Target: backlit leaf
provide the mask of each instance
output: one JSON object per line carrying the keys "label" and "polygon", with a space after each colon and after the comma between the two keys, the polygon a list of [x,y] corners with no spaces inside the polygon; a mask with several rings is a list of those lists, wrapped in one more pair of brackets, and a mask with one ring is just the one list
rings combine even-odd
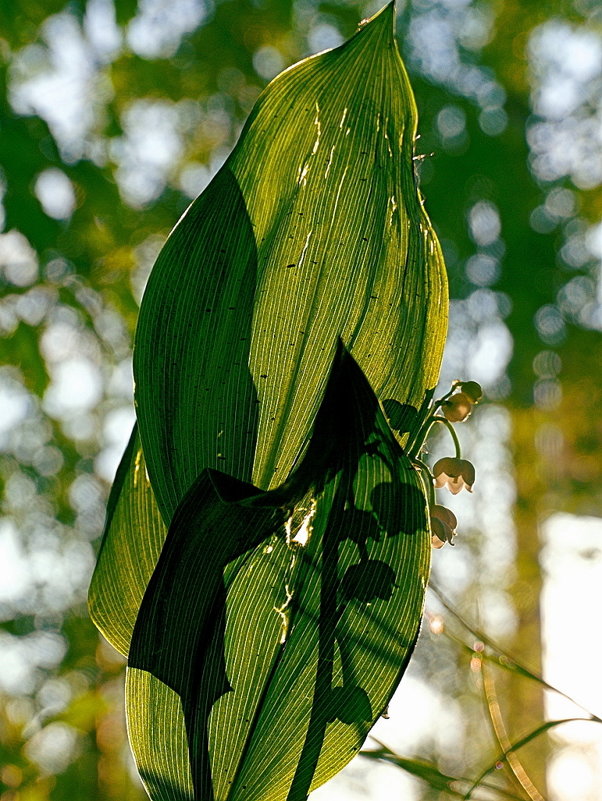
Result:
{"label": "backlit leaf", "polygon": [[440,249],[422,205],[414,174],[415,104],[393,35],[393,5],[389,5],[355,36],[340,47],[305,60],[278,76],[261,96],[232,155],[204,193],[195,201],[169,238],[151,274],[141,309],[135,345],[136,398],[141,438],[153,487],[164,518],[169,521],[183,496],[203,469],[211,467],[267,490],[285,481],[308,441],[340,338],[358,363],[380,400],[390,399],[418,408],[437,380],[447,320],[447,289]]}
{"label": "backlit leaf", "polygon": [[305,458],[284,485],[267,493],[214,470],[203,471],[178,509],[137,620],[130,652],[127,685],[129,733],[140,772],[153,799],[301,799],[337,772],[356,754],[372,725],[385,708],[405,668],[417,635],[430,559],[424,499],[417,474],[390,431],[371,388],[350,355],[340,349]]}
{"label": "backlit leaf", "polygon": [[158,511],[148,477],[136,425],[116,474],[109,499],[104,534],[89,591],[88,605],[92,620],[111,645],[126,657],[142,598],[158,559],[167,531]]}
{"label": "backlit leaf", "polygon": [[[103,632],[129,659],[127,686],[128,731],[138,768],[153,801],[207,799],[297,801],[336,773],[354,756],[400,680],[417,637],[429,567],[430,540],[421,481],[399,443],[415,432],[438,376],[447,318],[447,287],[439,246],[423,209],[414,174],[415,103],[394,40],[391,4],[342,47],[308,59],[280,75],[261,96],[231,157],[172,232],[153,269],[141,308],[134,355],[138,425],[122,462],[111,498],[106,532],[91,592],[92,614]],[[387,425],[382,408],[391,416],[405,409],[404,419]]]}

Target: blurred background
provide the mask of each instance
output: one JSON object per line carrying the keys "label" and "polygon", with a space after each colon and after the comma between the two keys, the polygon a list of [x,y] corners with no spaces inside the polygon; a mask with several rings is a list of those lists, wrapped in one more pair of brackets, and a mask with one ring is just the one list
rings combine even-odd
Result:
{"label": "blurred background", "polygon": [[[475,780],[490,766],[488,781],[534,801],[600,801],[602,797],[602,727],[592,722],[558,724],[516,752],[512,767],[498,755],[547,721],[586,716],[583,710],[532,677],[538,675],[602,717],[599,626],[602,579],[602,138],[602,8],[597,0],[399,0],[397,31],[420,111],[419,167],[426,204],[445,249],[453,306],[441,387],[456,377],[477,380],[487,397],[459,431],[465,455],[477,466],[475,493],[454,498],[441,489],[440,501],[456,509],[460,529],[456,547],[434,552],[432,591],[417,653],[385,720],[379,721],[373,735],[394,754],[431,763],[444,775]],[[13,0],[0,4],[0,702],[0,801],[141,801],[144,796],[128,753],[123,716],[123,661],[97,634],[86,615],[85,597],[101,532],[108,489],[133,421],[131,347],[137,309],[149,270],[168,232],[227,157],[260,90],[280,70],[307,55],[340,44],[380,3],[343,0]],[[338,777],[315,793],[315,801],[442,801],[453,796],[395,765],[360,756]],[[494,659],[489,639],[526,668],[518,671],[506,656]],[[434,440],[432,457],[451,454],[451,442]]]}

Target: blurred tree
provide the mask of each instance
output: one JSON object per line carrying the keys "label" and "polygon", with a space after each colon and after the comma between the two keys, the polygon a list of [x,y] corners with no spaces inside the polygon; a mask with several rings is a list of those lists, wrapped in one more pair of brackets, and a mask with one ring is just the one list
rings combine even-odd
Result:
{"label": "blurred tree", "polygon": [[[121,663],[89,626],[84,601],[109,482],[132,421],[130,356],[138,302],[152,262],[170,228],[223,162],[263,85],[279,71],[308,53],[339,44],[376,5],[355,0],[324,2],[317,0],[16,0],[0,8],[0,188],[4,234],[0,234],[0,330],[3,356],[0,371],[0,486],[4,489],[0,525],[0,800],[13,801],[71,798],[142,798],[127,755],[121,708]],[[553,0],[547,4],[419,0],[399,5],[399,35],[419,102],[422,160],[417,163],[428,207],[446,251],[454,304],[445,379],[461,374],[482,381],[489,400],[464,432],[477,454],[482,511],[463,511],[464,546],[435,559],[435,578],[462,611],[473,612],[477,597],[484,625],[535,670],[541,670],[539,607],[542,582],[538,526],[553,510],[600,515],[600,373],[602,313],[596,272],[602,255],[602,166],[599,118],[602,105],[602,46],[600,5],[589,0]],[[446,696],[458,746],[451,755],[434,730],[409,748],[452,772],[471,776],[500,749],[493,739],[458,736],[462,725],[474,734],[487,719],[477,672],[465,672],[465,655],[435,635],[423,638],[413,675],[433,683]],[[545,718],[539,685],[496,675],[500,708],[510,736],[516,738]],[[524,764],[545,797],[546,743],[538,740]],[[415,798],[446,797],[416,783]]]}

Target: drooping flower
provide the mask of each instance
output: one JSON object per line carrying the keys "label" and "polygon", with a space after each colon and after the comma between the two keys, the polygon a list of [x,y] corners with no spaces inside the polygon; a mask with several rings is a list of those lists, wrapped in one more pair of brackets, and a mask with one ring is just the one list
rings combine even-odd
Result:
{"label": "drooping flower", "polygon": [[449,509],[441,505],[435,505],[429,508],[432,539],[431,540],[433,547],[439,549],[448,541],[453,546],[453,539],[456,533],[457,519],[453,512]]}
{"label": "drooping flower", "polygon": [[431,537],[431,544],[433,548],[437,549],[441,549],[445,544],[445,540],[440,539],[438,535],[434,533],[433,533]]}
{"label": "drooping flower", "polygon": [[465,487],[470,493],[475,480],[475,468],[468,460],[451,457],[444,457],[436,462],[433,469],[433,473],[435,480],[435,488],[447,487],[453,494],[457,494]]}
{"label": "drooping flower", "polygon": [[447,400],[443,402],[441,407],[442,413],[447,420],[451,422],[464,422],[471,414],[474,402],[468,394],[463,392],[457,392]]}

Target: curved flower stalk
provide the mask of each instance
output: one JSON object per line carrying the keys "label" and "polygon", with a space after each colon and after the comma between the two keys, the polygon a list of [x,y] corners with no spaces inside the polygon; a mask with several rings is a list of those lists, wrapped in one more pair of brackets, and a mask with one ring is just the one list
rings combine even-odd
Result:
{"label": "curved flower stalk", "polygon": [[[137,424],[113,487],[103,542],[90,592],[91,615],[107,639],[128,657],[127,696],[128,732],[139,771],[152,800],[298,801],[351,760],[389,700],[406,667],[418,633],[430,563],[431,538],[425,488],[409,457],[431,407],[447,326],[447,283],[440,249],[413,175],[416,107],[393,34],[393,5],[388,5],[343,46],[305,60],[279,75],[260,97],[230,158],[173,230],[154,267],[142,302],[134,349]],[[383,413],[394,407],[408,412],[398,427],[387,423]]]}
{"label": "curved flower stalk", "polygon": [[[429,516],[432,548],[440,549],[448,542],[453,545],[453,539],[456,535],[457,520],[452,511],[436,503],[434,489],[447,488],[454,496],[464,489],[470,492],[475,481],[475,469],[471,462],[462,458],[460,442],[454,429],[452,423],[466,421],[472,412],[473,407],[482,399],[482,389],[476,381],[453,381],[451,389],[445,396],[424,406],[419,417],[420,424],[415,427],[415,434],[410,439],[409,455],[420,475],[429,503]],[[456,456],[439,459],[433,467],[432,473],[422,457],[431,430],[438,424],[443,425],[452,437]]]}

